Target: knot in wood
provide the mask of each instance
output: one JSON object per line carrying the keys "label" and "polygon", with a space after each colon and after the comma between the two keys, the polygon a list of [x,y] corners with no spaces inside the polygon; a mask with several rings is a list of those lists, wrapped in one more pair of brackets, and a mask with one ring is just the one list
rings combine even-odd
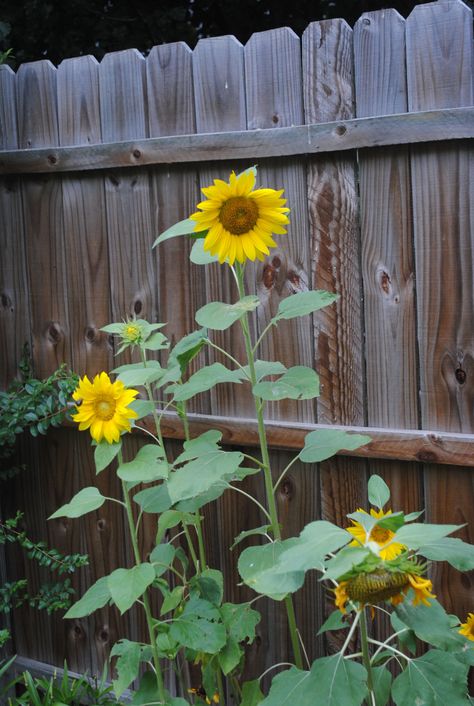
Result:
{"label": "knot in wood", "polygon": [[1,304],[4,309],[6,309],[10,308],[11,312],[13,312],[12,301],[10,297],[5,293],[2,293],[0,298],[1,300]]}
{"label": "knot in wood", "polygon": [[61,341],[62,337],[62,332],[61,328],[59,324],[55,322],[50,322],[47,331],[47,338],[52,344],[57,345]]}
{"label": "knot in wood", "polygon": [[460,367],[456,369],[455,374],[456,381],[461,385],[463,385],[466,381],[466,372]]}

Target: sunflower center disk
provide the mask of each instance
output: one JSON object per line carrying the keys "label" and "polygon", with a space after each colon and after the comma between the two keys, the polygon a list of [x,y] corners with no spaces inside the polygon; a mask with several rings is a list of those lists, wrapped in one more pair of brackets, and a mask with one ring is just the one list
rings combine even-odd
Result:
{"label": "sunflower center disk", "polygon": [[370,539],[380,544],[385,544],[391,538],[392,534],[389,530],[385,529],[375,526],[372,530],[370,534]]}
{"label": "sunflower center disk", "polygon": [[253,199],[245,197],[234,197],[229,199],[222,205],[219,216],[221,223],[226,230],[234,235],[241,235],[250,231],[256,225],[258,217],[258,207]]}
{"label": "sunflower center disk", "polygon": [[115,404],[113,401],[106,399],[100,399],[95,402],[94,406],[95,412],[97,417],[104,421],[109,421],[114,416],[115,412]]}
{"label": "sunflower center disk", "polygon": [[394,573],[382,570],[366,574],[362,574],[350,580],[346,587],[347,595],[353,600],[363,603],[377,603],[388,599],[400,593],[401,590],[409,585],[408,575],[402,572]]}

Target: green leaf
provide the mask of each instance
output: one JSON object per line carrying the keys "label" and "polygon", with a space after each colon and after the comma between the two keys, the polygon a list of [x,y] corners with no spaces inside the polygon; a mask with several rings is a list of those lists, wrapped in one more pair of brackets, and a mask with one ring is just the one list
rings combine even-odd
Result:
{"label": "green leaf", "polygon": [[[262,379],[267,376],[276,375],[281,375],[287,371],[287,369],[282,363],[278,362],[267,361],[259,360],[255,360],[255,368],[256,380],[258,383]],[[244,370],[248,378],[250,378],[250,370],[249,366],[245,366]]]}
{"label": "green leaf", "polygon": [[166,394],[172,394],[175,401],[184,401],[189,399],[202,392],[209,390],[217,384],[227,382],[240,383],[244,376],[241,370],[230,370],[220,363],[213,363],[212,365],[203,367],[189,378],[189,380],[182,385],[176,384],[169,386],[166,390]]}
{"label": "green leaf", "polygon": [[474,545],[463,542],[460,538],[443,537],[424,544],[419,548],[417,553],[423,556],[427,559],[437,561],[446,561],[460,571],[469,571],[474,569]]}
{"label": "green leaf", "polygon": [[[294,667],[277,675],[273,680],[268,696],[261,702],[261,706],[327,706],[360,706],[367,693],[366,680],[367,674],[363,666],[353,660],[344,660],[339,653],[330,657],[320,658],[314,662],[309,672],[300,670]],[[407,701],[404,706],[413,702]]]}
{"label": "green leaf", "polygon": [[108,576],[108,585],[110,592],[112,598],[122,614],[128,610],[145,591],[155,578],[155,570],[152,564],[148,563],[143,563],[130,569],[117,569]]}
{"label": "green leaf", "polygon": [[168,360],[168,368],[171,368],[176,365],[178,365],[183,375],[188,365],[198,354],[206,343],[207,337],[207,329],[203,328],[193,332],[183,337],[174,347],[171,351]]}
{"label": "green leaf", "polygon": [[333,557],[326,561],[326,571],[324,575],[324,579],[336,580],[340,577],[365,560],[372,553],[367,548],[356,546],[352,547],[348,546],[340,550],[335,557]]}
{"label": "green leaf", "polygon": [[244,682],[242,686],[242,693],[241,702],[240,706],[258,706],[264,700],[264,696],[260,688],[260,679],[255,679],[255,680]]}
{"label": "green leaf", "polygon": [[141,386],[146,384],[155,382],[163,376],[165,371],[157,361],[148,360],[146,366],[142,363],[137,363],[120,366],[112,371],[113,373],[117,374],[118,378],[126,387]]}
{"label": "green leaf", "polygon": [[383,479],[377,475],[371,475],[368,482],[368,498],[370,503],[379,509],[383,509],[384,505],[390,500],[390,492],[389,488]]}
{"label": "green leaf", "polygon": [[134,501],[139,504],[143,512],[150,513],[161,513],[169,509],[173,503],[172,503],[166,482],[160,485],[142,490],[133,497]]}
{"label": "green leaf", "polygon": [[194,229],[196,225],[196,222],[188,218],[176,223],[170,227],[158,236],[154,242],[152,247],[154,248],[159,244],[169,239],[180,236],[189,235],[194,235]]}
{"label": "green leaf", "polygon": [[200,574],[195,576],[190,582],[191,588],[196,588],[199,592],[200,596],[207,601],[217,607],[219,607],[222,601],[223,595],[223,576],[221,571],[214,569],[205,569]]}
{"label": "green leaf", "polygon": [[113,680],[113,686],[116,696],[120,697],[125,690],[138,675],[141,651],[143,646],[139,643],[123,639],[114,645],[109,656],[118,656],[116,667],[118,678]]}
{"label": "green leaf", "polygon": [[169,347],[169,342],[166,336],[160,332],[155,332],[145,340],[141,346],[143,349],[156,351],[166,349]]}
{"label": "green leaf", "polygon": [[275,323],[282,319],[290,319],[310,314],[318,310],[335,302],[340,296],[323,290],[316,290],[297,293],[282,300],[279,305],[277,313],[272,320]]}
{"label": "green leaf", "polygon": [[392,541],[401,543],[405,545],[410,549],[415,550],[437,541],[445,536],[462,528],[464,525],[449,525],[418,523],[411,523],[400,528],[393,537]]}
{"label": "green leaf", "polygon": [[279,541],[260,546],[246,548],[239,557],[238,566],[239,573],[244,583],[258,593],[269,596],[275,600],[282,600],[286,595],[299,589],[304,581],[304,571],[284,572],[279,563],[280,556],[298,540],[290,539],[283,542]]}
{"label": "green leaf", "polygon": [[400,633],[397,637],[398,641],[402,645],[413,654],[415,654],[417,649],[415,632],[406,625],[398,616],[395,611],[390,614],[390,620],[395,632]]}
{"label": "green leaf", "polygon": [[108,577],[106,576],[96,581],[86,592],[66,613],[64,618],[68,619],[81,618],[89,615],[95,611],[105,606],[111,598],[111,594],[108,585]]}
{"label": "green leaf", "polygon": [[224,625],[218,621],[219,614],[216,608],[206,601],[199,599],[191,599],[187,604],[181,616],[172,623],[170,629],[170,636],[182,645],[191,649],[213,654],[219,652],[224,646],[226,642],[226,631]]}
{"label": "green leaf", "polygon": [[181,602],[183,598],[184,590],[184,586],[176,586],[164,599],[160,612],[160,616],[165,614],[175,609]]}
{"label": "green leaf", "polygon": [[345,621],[344,616],[339,610],[334,610],[329,616],[318,631],[317,635],[320,635],[328,631],[336,631],[342,629],[347,629],[350,625]]}
{"label": "green leaf", "polygon": [[198,239],[193,245],[190,254],[190,261],[197,265],[205,265],[214,263],[218,261],[218,257],[211,255],[209,251],[204,250],[204,239]]}
{"label": "green leaf", "polygon": [[99,491],[96,487],[86,487],[74,496],[71,501],[60,508],[47,519],[52,519],[62,517],[76,518],[88,513],[101,507],[106,499]]}
{"label": "green leaf", "polygon": [[379,666],[377,667],[372,667],[373,683],[375,695],[375,699],[377,706],[386,706],[389,700],[390,696],[392,681],[392,675],[388,669],[384,666]]}
{"label": "green leaf", "polygon": [[277,381],[266,381],[257,383],[253,388],[254,395],[268,401],[275,401],[283,399],[291,399],[300,400],[313,398],[319,396],[319,378],[316,372],[312,369],[305,366],[294,366],[286,371]]}
{"label": "green leaf", "polygon": [[423,704],[423,706],[469,706],[466,682],[467,673],[466,668],[451,655],[440,650],[431,650],[422,656],[412,660],[406,665],[404,671],[395,678],[392,689],[392,696],[397,706],[407,706],[407,704]]}
{"label": "green leaf", "polygon": [[164,479],[168,477],[169,469],[167,461],[163,458],[164,452],[162,448],[156,444],[146,444],[140,448],[134,460],[120,465],[117,472],[118,477],[126,481],[149,483],[159,479]]}
{"label": "green leaf", "polygon": [[239,535],[235,538],[233,543],[230,547],[231,551],[242,541],[248,537],[256,535],[263,535],[263,536],[267,535],[270,529],[271,529],[271,525],[264,525],[250,530],[246,530],[239,533]]}
{"label": "green leaf", "polygon": [[213,330],[226,330],[233,324],[240,319],[247,313],[253,311],[259,306],[260,302],[259,298],[254,295],[248,295],[233,304],[229,304],[222,302],[211,302],[202,307],[196,312],[195,319],[198,324]]}
{"label": "green leaf", "polygon": [[349,450],[354,450],[369,443],[372,439],[368,436],[357,434],[347,433],[343,431],[332,429],[321,429],[308,433],[305,438],[305,445],[299,456],[301,461],[309,463],[318,462],[329,458],[342,449]]}
{"label": "green leaf", "polygon": [[184,451],[176,459],[173,465],[176,466],[205,454],[220,451],[218,444],[222,437],[222,432],[215,430],[208,430],[199,436],[184,442]]}
{"label": "green leaf", "polygon": [[119,452],[121,448],[121,441],[110,444],[107,441],[103,441],[97,444],[94,451],[94,458],[96,470],[96,474],[98,474],[106,468],[113,460]]}
{"label": "green leaf", "polygon": [[[139,689],[134,694],[131,702],[131,706],[163,706],[163,703],[160,698],[157,687],[156,677],[154,672],[148,671],[143,674],[143,675],[140,681]],[[168,706],[169,702],[164,705]]]}
{"label": "green leaf", "polygon": [[154,567],[157,578],[158,577],[164,574],[172,564],[176,551],[175,547],[169,543],[164,543],[156,546],[151,553],[149,559],[150,563],[152,563]]}
{"label": "green leaf", "polygon": [[[311,522],[305,526],[298,538],[293,539],[289,548],[281,552],[276,568],[285,572],[290,571],[306,571],[312,569],[323,569],[325,556],[331,552],[335,552],[353,539],[352,535],[345,530],[325,520]],[[287,543],[283,542],[283,546]]]}
{"label": "green leaf", "polygon": [[160,516],[158,522],[158,530],[156,539],[157,543],[161,543],[167,530],[172,528],[181,523],[186,524],[196,524],[196,518],[193,514],[189,513],[180,512],[176,510],[165,510]]}
{"label": "green leaf", "polygon": [[229,674],[239,663],[243,652],[235,638],[229,637],[225,645],[217,655],[219,665],[224,675]]}
{"label": "green leaf", "polygon": [[138,414],[136,421],[152,414],[155,408],[153,401],[141,399],[136,399],[127,406]]}
{"label": "green leaf", "polygon": [[401,622],[413,631],[418,638],[440,649],[452,652],[461,651],[464,649],[465,641],[457,631],[452,629],[450,617],[438,601],[431,599],[429,607],[423,604],[415,606],[411,603],[409,592],[408,599],[396,607],[395,613]]}
{"label": "green leaf", "polygon": [[250,645],[255,638],[257,624],[261,621],[261,616],[259,612],[251,608],[249,603],[238,604],[228,603],[224,603],[220,609],[220,614],[229,634],[238,642],[248,641]]}
{"label": "green leaf", "polygon": [[168,491],[172,504],[184,500],[193,498],[209,491],[216,485],[221,486],[223,481],[230,480],[243,459],[243,455],[239,452],[232,452],[216,451],[199,457],[187,463],[179,469],[170,474],[167,484]]}

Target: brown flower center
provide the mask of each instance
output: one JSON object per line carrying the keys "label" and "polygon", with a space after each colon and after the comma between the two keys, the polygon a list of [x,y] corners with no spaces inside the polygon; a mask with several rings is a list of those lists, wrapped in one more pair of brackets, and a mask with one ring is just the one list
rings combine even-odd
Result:
{"label": "brown flower center", "polygon": [[225,202],[222,206],[219,215],[220,221],[225,229],[233,235],[241,235],[250,231],[256,225],[258,217],[258,207],[253,199],[246,197],[232,197]]}
{"label": "brown flower center", "polygon": [[115,401],[105,398],[100,398],[95,401],[94,406],[94,410],[97,417],[104,421],[108,421],[112,419],[115,413]]}
{"label": "brown flower center", "polygon": [[361,603],[377,603],[388,599],[400,593],[400,591],[409,585],[408,575],[403,572],[397,572],[393,573],[383,570],[378,570],[365,574],[361,574],[348,581],[345,590],[350,599],[355,600]]}
{"label": "brown flower center", "polygon": [[384,544],[389,541],[393,533],[389,530],[376,526],[371,530],[369,539],[378,543],[379,544]]}

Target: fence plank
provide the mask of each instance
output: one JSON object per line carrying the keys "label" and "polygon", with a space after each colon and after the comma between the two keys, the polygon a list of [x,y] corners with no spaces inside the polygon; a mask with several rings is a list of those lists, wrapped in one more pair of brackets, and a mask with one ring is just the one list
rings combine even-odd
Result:
{"label": "fence plank", "polygon": [[[15,177],[0,177],[0,231],[2,235],[2,256],[0,262],[0,388],[4,388],[17,375],[18,363],[25,343],[30,343],[30,319],[28,295],[28,284],[25,253],[20,180]],[[16,76],[8,66],[4,65],[0,67],[0,94],[3,98],[0,104],[0,149],[17,148],[18,144],[16,102],[15,90],[16,84]]]}
{"label": "fence plank", "polygon": [[[193,55],[194,86],[196,99],[196,123],[198,132],[209,132],[242,130],[246,128],[243,47],[232,35],[199,40]],[[216,414],[250,414],[253,406],[252,400],[245,386],[219,385],[211,391],[210,399],[212,412]],[[235,281],[227,265],[222,266],[217,264],[205,267],[207,301],[234,301],[237,297]],[[236,326],[222,332],[212,332],[211,338],[220,347],[230,352],[239,360],[244,360],[245,352],[240,326]],[[216,177],[228,181],[231,170],[238,173],[248,165],[241,166],[234,164],[210,164],[200,169],[200,188],[210,185]],[[228,366],[229,361],[214,350],[209,350],[209,362],[218,361]],[[248,287],[253,285],[247,273],[246,282]],[[205,197],[201,194],[200,201]]]}
{"label": "fence plank", "polygon": [[[472,302],[473,298],[473,256],[472,237],[473,215],[473,150],[467,146],[456,148],[445,146],[435,150],[419,146],[412,151],[412,173],[416,264],[421,413],[423,427],[453,431],[473,431],[474,355]],[[454,1],[416,6],[407,21],[407,46],[409,110],[472,104],[472,70],[473,64],[472,13],[463,2]],[[425,469],[425,494],[428,520],[436,522],[471,523],[461,532],[464,538],[473,542],[472,508],[474,499],[471,475],[454,469],[449,470],[449,489],[446,483],[446,469],[434,466]],[[463,617],[472,608],[472,581],[449,568],[437,566],[433,574],[448,611],[455,606]]]}
{"label": "fence plank", "polygon": [[[357,202],[353,159],[342,156],[311,158],[308,167],[308,195],[312,244],[312,286],[316,289],[326,289],[341,295],[337,303],[314,316],[315,364],[321,378],[321,394],[317,402],[318,422],[323,423],[362,424],[364,419],[363,398],[363,371],[360,346],[362,341],[360,299],[359,248],[357,229]],[[343,20],[329,20],[310,24],[303,35],[303,63],[305,114],[306,123],[353,118],[352,31]],[[346,522],[345,515],[365,501],[365,462],[337,458],[320,465],[321,517],[337,523]],[[339,648],[339,636],[330,633],[325,639],[331,651]],[[332,601],[326,600],[326,614],[333,609]]]}
{"label": "fence plank", "polygon": [[[32,295],[30,304],[35,372],[40,377],[48,375],[63,362],[70,359],[69,327],[67,305],[67,273],[64,259],[63,236],[64,231],[61,204],[61,181],[55,176],[32,176],[24,180],[22,190],[25,231],[26,253]],[[18,118],[19,146],[23,148],[58,145],[58,131],[56,85],[56,70],[50,62],[42,61],[21,65],[17,74]]]}
{"label": "fence plank", "polygon": [[[399,147],[372,154],[365,150],[359,152],[359,179],[361,226],[362,270],[364,287],[365,341],[367,384],[368,425],[401,428],[416,428],[418,424],[418,394],[415,327],[414,264],[409,163],[408,149]],[[407,110],[405,47],[405,21],[394,9],[363,14],[354,27],[356,113],[358,117],[377,114],[400,113]],[[423,508],[423,472],[417,464],[377,463],[376,472],[385,479],[391,490],[390,507],[395,510],[415,511]],[[373,627],[375,636],[383,641],[390,632],[390,619],[381,612]]]}
{"label": "fence plank", "polygon": [[[414,257],[412,244],[411,200],[408,150],[400,148],[369,156],[365,150],[359,154],[359,168],[362,256],[366,333],[368,426],[415,429],[418,425],[418,395],[415,329],[414,276]],[[405,53],[405,21],[394,9],[364,14],[354,27],[355,78],[357,115],[400,113],[407,109]],[[408,469],[387,464],[379,469],[393,490],[392,501],[397,508],[413,511],[422,508],[422,478],[415,464]]]}
{"label": "fence plank", "polygon": [[[192,77],[192,52],[185,44],[181,42],[154,47],[147,58],[147,94],[149,121],[149,132],[151,136],[178,135],[194,132],[195,128],[195,116]],[[159,317],[162,322],[167,322],[165,332],[173,344],[195,329],[194,309],[205,304],[205,287],[199,269],[190,265],[189,256],[191,245],[187,238],[176,238],[159,245],[157,250],[159,295]],[[197,175],[185,167],[174,166],[155,169],[150,173],[153,192],[153,222],[156,235],[175,223],[187,217],[194,210],[198,200]],[[203,409],[201,399],[190,404],[191,409]]]}

